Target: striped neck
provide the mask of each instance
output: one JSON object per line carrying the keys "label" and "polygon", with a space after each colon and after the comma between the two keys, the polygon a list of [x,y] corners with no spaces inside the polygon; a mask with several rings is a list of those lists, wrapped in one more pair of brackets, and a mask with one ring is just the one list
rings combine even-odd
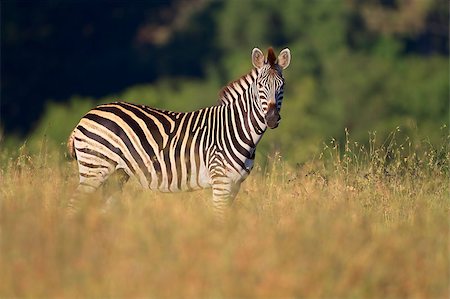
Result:
{"label": "striped neck", "polygon": [[257,85],[258,71],[254,68],[247,74],[223,87],[219,94],[218,106],[225,106],[230,108],[229,110],[232,114],[241,115],[235,119],[240,123],[238,126],[244,129],[245,133],[249,138],[249,143],[254,148],[267,128],[259,98],[258,100]]}
{"label": "striped neck", "polygon": [[221,89],[219,93],[219,97],[217,105],[228,105],[236,103],[236,101],[241,100],[245,97],[246,99],[249,96],[256,96],[248,92],[252,87],[256,81],[258,74],[257,69],[253,68],[248,74],[244,75],[238,79],[229,83]]}

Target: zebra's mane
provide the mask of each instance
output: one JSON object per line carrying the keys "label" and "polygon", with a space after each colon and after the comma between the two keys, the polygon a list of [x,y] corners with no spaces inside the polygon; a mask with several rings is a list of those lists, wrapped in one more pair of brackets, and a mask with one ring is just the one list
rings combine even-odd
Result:
{"label": "zebra's mane", "polygon": [[238,89],[246,89],[256,80],[257,76],[257,71],[254,67],[250,72],[231,82],[226,85],[220,90],[217,105],[225,105],[233,103],[235,100],[233,93],[240,93]]}

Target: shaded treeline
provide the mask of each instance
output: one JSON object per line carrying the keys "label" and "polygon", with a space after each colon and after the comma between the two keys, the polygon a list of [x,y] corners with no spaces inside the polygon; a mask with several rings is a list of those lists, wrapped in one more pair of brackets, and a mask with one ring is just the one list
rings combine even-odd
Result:
{"label": "shaded treeline", "polygon": [[252,48],[274,46],[278,51],[287,45],[293,53],[292,63],[285,75],[287,83],[282,113],[283,121],[276,134],[268,134],[259,149],[265,152],[279,150],[294,161],[305,161],[326,140],[345,141],[345,127],[359,143],[367,139],[367,132],[377,132],[377,140],[382,141],[399,126],[402,134],[436,143],[441,141],[440,129],[448,120],[449,107],[448,38],[448,2],[444,0],[297,1],[292,0],[281,3],[266,0],[194,1],[8,1],[1,2],[2,25],[1,80],[1,115],[0,128],[7,137],[15,135],[18,139],[39,140],[44,136],[58,144],[64,142],[74,125],[87,110],[97,103],[120,99],[170,109],[187,111],[215,103],[220,86],[248,71],[251,67],[249,56]]}
{"label": "shaded treeline", "polygon": [[161,76],[181,75],[191,77],[203,76],[203,64],[216,55],[212,48],[213,27],[207,24],[212,22],[207,16],[192,22],[192,27],[197,22],[202,22],[200,32],[187,28],[182,35],[169,32],[171,39],[162,43],[160,33],[154,33],[156,27],[167,23],[169,28],[179,13],[173,6],[180,4],[175,1],[7,1],[1,3],[1,43],[2,59],[1,64],[2,80],[1,97],[2,113],[1,122],[7,133],[16,132],[23,134],[27,133],[42,114],[46,100],[63,101],[75,94],[79,95],[99,97],[113,92],[118,92],[131,85],[141,83],[151,83]]}

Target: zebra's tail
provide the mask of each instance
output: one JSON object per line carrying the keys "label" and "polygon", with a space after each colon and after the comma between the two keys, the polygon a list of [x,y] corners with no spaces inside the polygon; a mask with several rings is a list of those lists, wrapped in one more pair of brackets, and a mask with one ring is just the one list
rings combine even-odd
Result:
{"label": "zebra's tail", "polygon": [[70,135],[67,142],[67,148],[69,156],[72,159],[77,159],[74,144],[74,139],[75,129]]}

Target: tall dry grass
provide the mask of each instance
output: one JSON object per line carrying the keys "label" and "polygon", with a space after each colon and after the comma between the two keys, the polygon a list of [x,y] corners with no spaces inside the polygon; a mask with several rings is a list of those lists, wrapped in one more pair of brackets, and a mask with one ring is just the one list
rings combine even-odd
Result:
{"label": "tall dry grass", "polygon": [[396,141],[394,131],[392,138],[377,146],[373,134],[368,149],[349,140],[340,149],[335,141],[325,145],[322,153],[308,164],[293,166],[285,165],[281,156],[272,157],[267,169],[256,168],[243,185],[227,222],[221,226],[214,220],[209,209],[209,192],[170,194],[143,192],[134,182],[127,185],[121,198],[121,206],[102,214],[102,193],[90,197],[80,214],[68,220],[64,212],[65,204],[76,185],[76,169],[74,164],[50,162],[56,153],[44,151],[36,157],[29,157],[23,147],[18,158],[4,158],[0,178],[0,298],[89,298],[104,297],[127,298],[284,298],[295,297],[318,298],[449,298],[449,164],[448,136],[440,148],[425,144],[413,145],[407,139],[400,143]]}

